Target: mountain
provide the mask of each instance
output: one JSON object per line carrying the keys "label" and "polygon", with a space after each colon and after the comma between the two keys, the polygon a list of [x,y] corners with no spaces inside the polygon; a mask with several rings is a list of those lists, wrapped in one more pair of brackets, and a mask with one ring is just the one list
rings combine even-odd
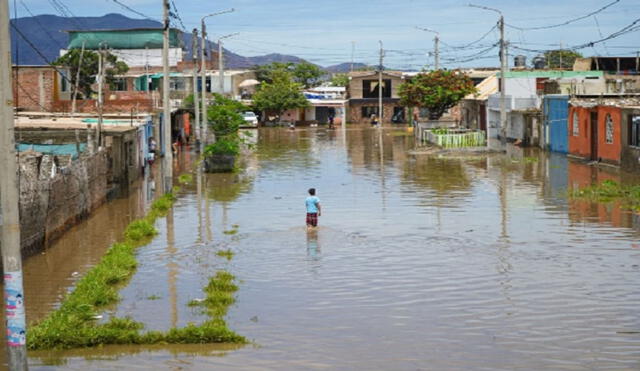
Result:
{"label": "mountain", "polygon": [[[99,17],[63,17],[52,15],[40,15],[33,17],[25,17],[11,20],[12,62],[24,65],[46,65],[58,58],[60,49],[66,48],[68,41],[68,37],[64,30],[128,29],[139,28],[162,28],[162,23],[153,20],[129,18],[120,14],[112,13]],[[273,62],[288,62],[298,63],[305,61],[299,57],[274,53],[261,56],[245,57],[224,49],[225,65],[229,68],[246,68],[256,65],[267,64]],[[191,55],[191,33],[184,33],[184,45],[187,57]],[[217,43],[209,42],[208,46],[217,51]]]}
{"label": "mountain", "polygon": [[[324,68],[327,72],[332,73],[346,73],[351,71],[351,68],[352,64],[350,63],[340,63],[342,64],[338,64],[330,66]],[[369,67],[369,66],[363,63],[353,63],[353,69],[354,71],[365,68]]]}

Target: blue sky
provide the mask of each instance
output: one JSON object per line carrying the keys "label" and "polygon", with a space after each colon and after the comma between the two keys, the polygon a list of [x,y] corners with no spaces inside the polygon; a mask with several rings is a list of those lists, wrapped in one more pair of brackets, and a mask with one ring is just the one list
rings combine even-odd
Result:
{"label": "blue sky", "polygon": [[[351,61],[352,42],[355,42],[355,61],[376,64],[378,57],[378,40],[382,40],[387,51],[384,65],[393,68],[416,69],[433,64],[433,57],[427,54],[433,50],[433,34],[417,30],[415,26],[426,27],[438,31],[441,36],[441,63],[448,68],[460,66],[498,66],[497,49],[486,50],[499,39],[497,31],[490,32],[485,39],[465,49],[450,48],[468,44],[484,35],[496,24],[498,15],[494,12],[468,7],[469,0],[327,0],[321,1],[299,0],[223,0],[219,1],[173,0],[188,31],[198,25],[201,15],[229,8],[235,8],[237,12],[210,18],[207,24],[211,37],[238,32],[238,36],[227,40],[225,46],[236,53],[247,56],[260,55],[273,52],[297,55],[324,66]],[[599,39],[612,33],[640,18],[640,0],[618,0],[620,1],[595,16],[561,27],[543,30],[521,31],[507,27],[507,39],[515,46],[528,49],[554,49],[561,44],[572,46]],[[520,27],[544,26],[558,23],[587,14],[614,1],[578,0],[567,1],[553,0],[524,1],[520,0],[473,0],[472,3],[501,9],[508,24]],[[51,3],[62,2],[77,16],[99,16],[108,13],[120,13],[133,18],[140,17],[123,9],[112,0],[18,0],[18,16],[29,16],[19,1],[27,5],[34,14],[58,14]],[[586,55],[631,55],[640,50],[640,29],[618,38],[580,51]],[[153,18],[161,19],[162,0],[119,0],[132,8]],[[537,53],[511,49],[509,55],[524,54],[531,58]]]}

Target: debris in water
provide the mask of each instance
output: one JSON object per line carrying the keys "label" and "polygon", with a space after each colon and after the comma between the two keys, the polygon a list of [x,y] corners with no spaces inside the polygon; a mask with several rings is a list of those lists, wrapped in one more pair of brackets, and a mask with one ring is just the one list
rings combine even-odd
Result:
{"label": "debris in water", "polygon": [[74,277],[78,277],[80,275],[79,272],[76,271],[72,273],[71,276]]}

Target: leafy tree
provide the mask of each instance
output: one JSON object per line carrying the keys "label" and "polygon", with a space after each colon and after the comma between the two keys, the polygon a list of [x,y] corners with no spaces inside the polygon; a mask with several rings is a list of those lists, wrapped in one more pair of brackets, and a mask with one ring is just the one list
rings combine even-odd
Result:
{"label": "leafy tree", "polygon": [[263,65],[255,65],[252,69],[256,75],[256,79],[261,82],[273,83],[274,79],[274,75],[279,76],[283,74],[287,74],[291,77],[293,76],[294,64],[292,63],[288,63],[274,62],[269,64]]}
{"label": "leafy tree", "polygon": [[346,74],[334,74],[331,79],[331,84],[332,86],[341,87],[345,87],[349,85],[349,76]]}
{"label": "leafy tree", "polygon": [[295,82],[285,74],[281,74],[272,82],[263,82],[259,87],[257,91],[253,96],[253,102],[256,109],[263,111],[274,112],[279,119],[283,112],[289,109],[302,108],[306,107],[310,104],[301,92],[301,85]]}
{"label": "leafy tree", "polygon": [[437,70],[429,72],[424,72],[401,84],[398,89],[398,93],[401,99],[401,104],[408,107],[420,107],[429,109],[431,119],[438,119],[443,115],[445,111],[457,104],[463,97],[476,91],[473,81],[465,74],[458,70]]}
{"label": "leafy tree", "polygon": [[238,155],[241,141],[238,135],[238,129],[244,123],[244,119],[241,113],[247,109],[242,103],[225,97],[219,94],[214,94],[214,103],[208,106],[207,115],[210,127],[215,135],[216,142],[205,147],[205,154],[223,154]]}
{"label": "leafy tree", "polygon": [[[91,87],[99,70],[99,54],[89,50],[85,50],[82,56],[82,64],[80,67],[80,73],[78,83],[78,92],[82,93],[85,97],[89,97],[94,92]],[[81,50],[77,49],[71,49],[65,55],[60,57],[51,64],[68,68],[69,74],[68,78],[70,81],[73,89],[75,89],[79,62],[80,60]],[[126,63],[118,60],[116,56],[107,53],[104,60],[105,74],[105,81],[113,90],[115,81],[115,76],[126,73],[129,69]]]}
{"label": "leafy tree", "polygon": [[547,66],[550,68],[556,68],[569,69],[573,68],[574,63],[576,58],[583,58],[582,54],[572,50],[561,49],[559,50],[553,50],[545,52],[544,56],[547,62]]}
{"label": "leafy tree", "polygon": [[319,84],[321,78],[325,73],[316,65],[307,62],[303,62],[295,65],[293,69],[293,74],[295,82],[301,84],[304,88],[308,88],[316,86]]}

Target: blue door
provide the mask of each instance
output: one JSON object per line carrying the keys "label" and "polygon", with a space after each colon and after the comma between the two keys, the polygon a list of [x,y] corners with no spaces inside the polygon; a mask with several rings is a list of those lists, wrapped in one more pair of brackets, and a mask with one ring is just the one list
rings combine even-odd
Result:
{"label": "blue door", "polygon": [[550,151],[564,153],[568,153],[568,101],[569,97],[566,95],[548,95],[544,97],[544,106],[545,130],[548,134],[548,141],[547,146]]}

